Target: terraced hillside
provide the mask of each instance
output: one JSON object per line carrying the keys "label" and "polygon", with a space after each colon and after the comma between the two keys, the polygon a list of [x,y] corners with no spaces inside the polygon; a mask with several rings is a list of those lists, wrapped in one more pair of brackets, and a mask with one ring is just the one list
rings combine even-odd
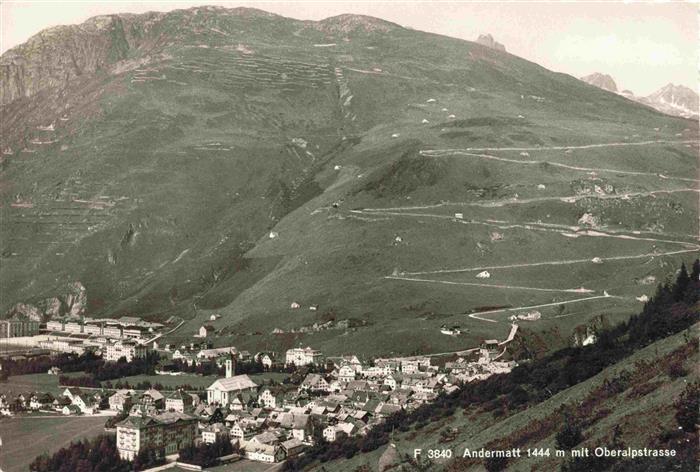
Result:
{"label": "terraced hillside", "polygon": [[[2,206],[0,216],[2,311],[19,302],[39,304],[78,279],[87,289],[88,311],[95,315],[131,314],[160,320],[174,314],[188,320],[170,339],[187,340],[211,314],[220,314],[215,341],[251,349],[308,344],[328,352],[440,352],[461,349],[484,337],[506,338],[510,316],[539,311],[542,319],[527,323],[533,330],[559,330],[563,342],[574,327],[602,315],[611,321],[629,316],[682,259],[698,251],[697,122],[673,118],[509,54],[466,41],[410,30],[373,18],[345,15],[317,22],[303,22],[249,9],[198,8],[171,12],[99,17],[81,25],[48,30],[2,56]],[[442,323],[461,324],[466,333],[456,338],[438,333]]]}

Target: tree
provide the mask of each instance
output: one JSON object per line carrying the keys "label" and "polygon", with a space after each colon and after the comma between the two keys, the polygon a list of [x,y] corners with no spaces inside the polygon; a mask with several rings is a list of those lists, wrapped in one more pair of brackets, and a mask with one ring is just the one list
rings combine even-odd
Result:
{"label": "tree", "polygon": [[685,295],[687,289],[690,284],[691,280],[686,268],[684,262],[681,266],[672,291],[674,301],[682,301]]}
{"label": "tree", "polygon": [[557,446],[561,449],[570,450],[579,444],[583,439],[581,427],[568,415],[566,416],[564,428],[556,434],[556,440]]}

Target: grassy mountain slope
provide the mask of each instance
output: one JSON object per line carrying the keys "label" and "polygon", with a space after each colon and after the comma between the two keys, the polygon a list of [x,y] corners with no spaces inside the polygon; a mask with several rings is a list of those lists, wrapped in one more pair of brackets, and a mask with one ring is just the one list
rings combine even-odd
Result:
{"label": "grassy mountain slope", "polygon": [[[185,340],[213,313],[219,313],[217,344],[230,343],[253,349],[307,343],[331,352],[400,352],[457,350],[481,337],[506,337],[508,313],[496,313],[492,324],[463,315],[481,307],[520,307],[544,304],[542,315],[567,330],[601,313],[615,320],[635,311],[650,275],[661,280],[683,255],[640,256],[697,249],[697,197],[692,180],[696,167],[696,122],[663,116],[625,99],[511,55],[469,42],[410,30],[373,18],[347,15],[306,23],[250,9],[197,8],[166,13],[101,17],[78,26],[47,31],[3,55],[2,179],[0,309],[60,294],[66,284],[79,279],[87,288],[90,313],[102,315],[129,313],[162,319],[174,313],[189,320],[172,339]],[[624,256],[631,259],[489,270],[490,280],[475,279],[476,271],[410,276],[414,272]],[[487,151],[509,161],[462,155],[423,155],[420,151],[479,147],[533,148],[528,151]],[[584,293],[464,285],[477,283],[557,290],[586,289],[615,295],[557,306]],[[355,327],[299,334],[288,331],[330,320],[349,320]],[[607,236],[573,234],[583,215],[590,213]],[[460,339],[440,335],[437,328],[445,322],[461,324],[470,331]],[[549,147],[656,141],[669,143],[567,150]],[[511,160],[539,160],[596,170],[584,171],[543,163],[519,163]],[[397,207],[396,215],[362,210]],[[386,279],[390,274],[429,281]],[[463,222],[450,219],[457,211],[464,214]],[[288,333],[270,337],[275,327]]]}

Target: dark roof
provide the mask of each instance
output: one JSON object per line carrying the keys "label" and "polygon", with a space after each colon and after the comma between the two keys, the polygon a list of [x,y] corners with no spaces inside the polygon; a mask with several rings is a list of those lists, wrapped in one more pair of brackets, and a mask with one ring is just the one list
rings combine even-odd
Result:
{"label": "dark roof", "polygon": [[172,424],[181,421],[195,421],[195,418],[189,415],[171,412],[166,412],[158,415],[144,416],[136,415],[127,417],[125,420],[115,425],[118,427],[124,427],[138,429],[155,424]]}

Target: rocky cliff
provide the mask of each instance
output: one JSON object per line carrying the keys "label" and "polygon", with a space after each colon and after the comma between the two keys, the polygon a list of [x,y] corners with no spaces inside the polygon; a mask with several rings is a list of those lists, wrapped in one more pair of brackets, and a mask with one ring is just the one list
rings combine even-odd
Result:
{"label": "rocky cliff", "polygon": [[490,33],[485,35],[480,35],[476,41],[477,43],[490,48],[501,51],[506,52],[506,49],[504,45],[494,40],[493,36]]}
{"label": "rocky cliff", "polygon": [[43,89],[50,88],[65,89],[75,78],[88,74],[93,74],[127,57],[130,49],[137,45],[139,32],[129,27],[128,21],[117,15],[94,17],[80,25],[58,26],[44,30],[23,44],[8,51],[0,57],[0,83],[2,84],[0,100],[3,105],[22,97],[30,97]]}
{"label": "rocky cliff", "polygon": [[580,78],[585,82],[605,90],[616,93],[618,90],[616,83],[610,75],[598,73],[597,72]]}

